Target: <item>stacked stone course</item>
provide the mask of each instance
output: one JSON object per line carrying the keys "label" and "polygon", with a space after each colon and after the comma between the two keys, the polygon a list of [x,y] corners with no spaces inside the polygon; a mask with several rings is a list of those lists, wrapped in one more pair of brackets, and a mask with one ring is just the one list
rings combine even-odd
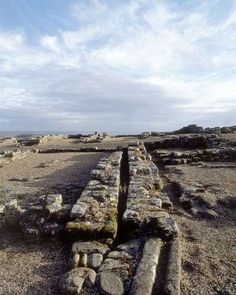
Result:
{"label": "stacked stone course", "polygon": [[162,203],[163,195],[161,192],[163,188],[163,183],[158,173],[158,169],[154,163],[152,162],[150,154],[148,154],[145,147],[142,142],[139,142],[129,146],[128,151],[130,180],[126,210],[124,213],[123,218],[124,223],[134,232],[146,232],[160,236],[164,239],[172,239],[173,237],[178,235],[178,228],[173,218],[169,216],[169,214],[162,209]]}
{"label": "stacked stone course", "polygon": [[173,165],[184,164],[193,163],[201,161],[209,162],[214,161],[212,162],[221,161],[235,161],[236,159],[236,149],[234,148],[227,148],[219,149],[215,148],[213,149],[208,149],[192,151],[177,152],[159,151],[158,150],[154,152],[158,159],[160,163],[164,164],[165,165]]}
{"label": "stacked stone course", "polygon": [[100,161],[95,169],[91,171],[91,179],[85,189],[76,203],[72,208],[70,216],[71,216],[71,221],[67,225],[67,229],[69,233],[78,238],[86,238],[90,237],[101,239],[108,238],[113,239],[116,237],[117,229],[117,219],[118,213],[117,208],[119,195],[120,177],[120,165],[122,156],[122,152],[115,152]]}
{"label": "stacked stone course", "polygon": [[153,151],[159,149],[179,148],[182,149],[197,149],[195,148],[202,149],[225,147],[229,145],[229,141],[227,139],[220,137],[216,135],[184,135],[182,136],[176,136],[159,141],[153,142],[146,142],[145,145],[148,150],[149,151]]}

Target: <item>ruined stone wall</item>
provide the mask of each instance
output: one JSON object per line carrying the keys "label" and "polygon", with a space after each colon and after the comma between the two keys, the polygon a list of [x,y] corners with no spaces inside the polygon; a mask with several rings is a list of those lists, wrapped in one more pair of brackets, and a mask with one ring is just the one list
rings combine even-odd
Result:
{"label": "ruined stone wall", "polygon": [[187,135],[185,136],[177,136],[173,138],[171,138],[165,139],[161,141],[151,142],[146,142],[145,145],[148,151],[152,151],[158,149],[180,148],[181,149],[204,149],[216,147],[221,147],[226,146],[228,145],[228,141],[226,139],[218,137],[217,135]]}
{"label": "ruined stone wall", "polygon": [[180,152],[173,151],[175,152],[161,151],[155,151],[154,153],[157,158],[159,162],[165,165],[170,165],[185,164],[192,163],[200,161],[210,162],[212,161],[216,162],[217,161],[235,161],[236,159],[236,149],[234,148],[224,148],[220,149],[208,149],[192,151]]}
{"label": "ruined stone wall", "polygon": [[[174,220],[167,211],[172,209],[173,205],[167,195],[161,192],[163,185],[156,166],[152,161],[142,142],[137,142],[129,146],[128,151],[114,153],[100,161],[96,169],[91,172],[91,179],[81,196],[71,210],[70,220],[67,224],[67,229],[75,240],[72,246],[70,265],[71,270],[64,275],[60,282],[60,289],[63,294],[108,294],[112,295],[133,294],[147,295],[156,294],[157,290],[155,284],[158,279],[156,271],[160,256],[165,247],[169,258],[163,272],[166,278],[162,283],[161,290],[167,294],[179,294],[180,286],[180,246],[178,236],[178,229]],[[117,225],[119,228],[117,234]]]}
{"label": "ruined stone wall", "polygon": [[163,183],[158,173],[158,169],[154,163],[152,162],[150,154],[148,154],[145,147],[141,141],[128,147],[129,168],[130,178],[126,210],[123,216],[123,220],[129,229],[130,228],[133,233],[138,232],[149,232],[165,239],[171,238],[177,234],[178,230],[174,220],[169,215],[169,214],[162,209],[162,203],[166,201],[167,197],[162,194]]}
{"label": "ruined stone wall", "polygon": [[91,179],[87,186],[76,203],[72,208],[71,213],[71,220],[67,225],[67,229],[69,233],[76,237],[94,238],[103,239],[107,238],[114,239],[117,232],[117,218],[118,214],[117,209],[119,193],[120,179],[120,167],[122,152],[115,152],[100,161],[95,169],[91,173]]}
{"label": "ruined stone wall", "polygon": [[[170,216],[173,205],[167,195],[162,191],[163,184],[156,166],[147,152],[143,142],[135,142],[123,151],[116,151],[103,158],[91,172],[91,178],[86,187],[74,205],[63,204],[61,193],[42,196],[39,205],[32,206],[24,212],[15,208],[17,204],[13,204],[13,211],[9,205],[2,208],[4,220],[8,221],[9,212],[19,211],[18,217],[20,227],[25,236],[30,236],[34,239],[42,237],[62,237],[68,242],[72,242],[71,252],[68,262],[69,269],[61,279],[59,283],[59,288],[62,294],[74,294],[91,295],[106,294],[111,295],[134,294],[147,295],[158,294],[159,290],[165,294],[180,294],[180,277],[181,269],[180,242],[178,236],[178,228],[174,219]],[[158,264],[164,252],[168,254],[165,267],[159,266],[165,279],[161,279],[157,270]],[[158,283],[161,282],[161,286],[157,287]]]}

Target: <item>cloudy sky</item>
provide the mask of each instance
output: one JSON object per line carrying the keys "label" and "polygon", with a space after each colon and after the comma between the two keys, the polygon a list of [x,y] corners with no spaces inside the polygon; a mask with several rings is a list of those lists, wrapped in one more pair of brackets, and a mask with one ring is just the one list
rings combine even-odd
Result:
{"label": "cloudy sky", "polygon": [[146,130],[172,130],[191,123],[197,123],[204,126],[236,125],[236,0],[162,0],[0,0],[0,130],[38,131],[47,130],[73,131],[93,130],[113,132],[140,132]]}

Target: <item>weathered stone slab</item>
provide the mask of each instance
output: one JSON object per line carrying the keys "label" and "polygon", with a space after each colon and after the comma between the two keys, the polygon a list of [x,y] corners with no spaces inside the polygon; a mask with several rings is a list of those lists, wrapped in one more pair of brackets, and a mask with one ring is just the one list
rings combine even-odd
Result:
{"label": "weathered stone slab", "polygon": [[168,260],[166,274],[165,282],[163,291],[165,295],[180,295],[180,291],[181,271],[181,247],[180,240],[178,239],[174,239],[170,244]]}
{"label": "weathered stone slab", "polygon": [[80,294],[84,284],[87,288],[91,288],[95,285],[96,279],[96,273],[94,270],[87,268],[83,267],[79,267],[73,269],[65,274],[60,281],[59,286],[60,292],[63,294],[71,294],[73,295]]}
{"label": "weathered stone slab", "polygon": [[104,272],[99,275],[99,287],[102,292],[108,295],[120,295],[124,294],[124,288],[123,284],[121,280],[117,275],[112,272]]}
{"label": "weathered stone slab", "polygon": [[40,197],[40,200],[42,204],[44,210],[50,214],[52,214],[56,213],[62,209],[62,195],[60,194],[47,194],[49,195],[44,195]]}
{"label": "weathered stone slab", "polygon": [[88,241],[84,242],[80,241],[79,242],[75,242],[72,247],[72,253],[74,254],[79,253],[77,254],[81,254],[81,253],[89,255],[90,254],[99,253],[103,255],[107,252],[109,248],[108,247],[106,244],[103,244],[97,241]]}
{"label": "weathered stone slab", "polygon": [[103,255],[99,253],[93,253],[95,254],[90,254],[88,257],[88,266],[92,268],[93,269],[97,269],[102,263],[103,259]]}
{"label": "weathered stone slab", "polygon": [[137,267],[136,273],[133,279],[130,290],[129,295],[151,295],[156,276],[156,270],[160,253],[161,246],[162,244],[161,239],[157,238],[151,238],[146,241],[143,251],[142,257]]}
{"label": "weathered stone slab", "polygon": [[120,164],[122,156],[122,152],[114,152],[107,157],[102,159],[94,170],[91,171],[91,179],[87,186],[76,203],[72,208],[71,213],[71,220],[67,224],[67,230],[78,238],[84,237],[90,239],[92,238],[103,239],[107,238],[114,239],[117,232],[117,218],[118,214],[117,209],[119,195],[120,177]]}

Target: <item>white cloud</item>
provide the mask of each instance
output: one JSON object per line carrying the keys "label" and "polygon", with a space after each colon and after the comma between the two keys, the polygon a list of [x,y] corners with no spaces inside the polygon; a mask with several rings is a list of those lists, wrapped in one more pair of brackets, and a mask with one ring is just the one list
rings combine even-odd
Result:
{"label": "white cloud", "polygon": [[43,36],[41,40],[41,42],[42,46],[46,48],[47,49],[57,52],[60,52],[60,49],[57,38],[56,36]]}
{"label": "white cloud", "polygon": [[[150,128],[161,124],[165,128],[173,128],[175,121],[172,114],[176,113],[181,126],[188,121],[193,113],[197,122],[206,122],[209,114],[222,114],[220,122],[231,122],[227,117],[228,113],[236,109],[236,47],[235,43],[236,15],[236,8],[233,2],[231,11],[220,21],[212,17],[213,6],[222,1],[194,1],[182,4],[182,9],[171,1],[135,0],[124,2],[92,0],[94,1],[78,1],[71,6],[70,15],[64,15],[72,29],[56,27],[54,34],[41,34],[37,42],[32,43],[27,33],[0,32],[0,73],[6,80],[0,79],[2,108],[20,108],[25,105],[32,107],[31,102],[38,102],[33,107],[44,111],[45,117],[61,124],[60,116],[73,130],[73,124],[87,124],[91,127],[108,125],[113,115],[121,122],[129,122],[130,128],[143,130],[145,126]],[[122,128],[128,125],[120,123]],[[105,118],[100,124],[101,116]],[[125,107],[122,114],[122,103]],[[129,115],[133,110],[133,116]]]}
{"label": "white cloud", "polygon": [[23,34],[15,33],[17,34],[12,33],[8,33],[0,32],[0,45],[1,51],[5,51],[7,50],[14,51],[18,48],[17,47],[22,45],[24,41],[24,36]]}

